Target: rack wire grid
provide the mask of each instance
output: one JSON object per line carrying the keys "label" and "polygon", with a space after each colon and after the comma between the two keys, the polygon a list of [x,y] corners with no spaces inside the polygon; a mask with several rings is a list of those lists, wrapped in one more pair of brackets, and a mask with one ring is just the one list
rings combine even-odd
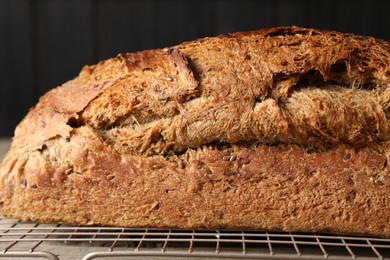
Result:
{"label": "rack wire grid", "polygon": [[22,222],[12,219],[0,218],[0,259],[4,257],[8,259],[37,259],[41,258],[52,259],[115,259],[129,257],[160,257],[164,258],[169,257],[191,258],[196,257],[215,258],[284,259],[383,259],[390,258],[390,239],[317,234],[311,233],[284,233],[261,231],[215,230],[140,229],[126,228],[96,227],[82,227],[57,224],[42,224],[27,222]]}

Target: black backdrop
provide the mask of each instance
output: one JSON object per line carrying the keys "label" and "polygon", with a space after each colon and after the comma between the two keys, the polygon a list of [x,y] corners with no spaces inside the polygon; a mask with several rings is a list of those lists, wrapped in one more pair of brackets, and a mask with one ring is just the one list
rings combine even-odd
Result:
{"label": "black backdrop", "polygon": [[121,52],[129,52],[172,45],[197,38],[230,32],[285,25],[293,25],[335,30],[378,37],[390,41],[390,1],[370,0],[261,0],[257,1],[243,0],[213,0],[207,1],[197,0],[144,0],[140,1],[120,0],[113,1],[105,0],[0,0],[0,137],[11,136],[16,125],[44,92],[76,76],[84,64],[93,64],[100,60],[114,56]]}

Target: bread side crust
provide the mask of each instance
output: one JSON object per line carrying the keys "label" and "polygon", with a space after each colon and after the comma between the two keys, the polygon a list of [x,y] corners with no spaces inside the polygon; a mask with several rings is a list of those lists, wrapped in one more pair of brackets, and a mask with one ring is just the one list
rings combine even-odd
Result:
{"label": "bread side crust", "polygon": [[[389,175],[386,166],[386,158],[370,148],[357,149],[344,147],[321,153],[309,152],[295,145],[262,146],[246,148],[235,147],[230,151],[206,147],[196,150],[189,150],[179,158],[186,168],[177,167],[179,163],[170,163],[158,156],[142,159],[135,156],[120,156],[103,142],[89,126],[75,130],[69,143],[64,139],[53,140],[46,150],[32,152],[28,159],[19,159],[12,174],[17,175],[19,164],[23,165],[25,174],[1,188],[2,215],[40,222],[58,222],[71,224],[140,227],[217,228],[258,229],[310,232],[328,232],[389,237]],[[58,158],[55,167],[49,158]]]}

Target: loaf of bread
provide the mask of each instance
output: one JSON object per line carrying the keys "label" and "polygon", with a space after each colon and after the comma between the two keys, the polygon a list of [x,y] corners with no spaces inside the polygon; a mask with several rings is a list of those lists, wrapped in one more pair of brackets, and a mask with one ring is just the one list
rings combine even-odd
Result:
{"label": "loaf of bread", "polygon": [[322,232],[390,237],[390,178],[388,162],[390,155],[390,43],[369,37],[294,27],[284,27],[241,33],[235,33],[188,42],[169,48],[122,54],[92,66],[85,66],[78,77],[45,94],[16,128],[12,145],[0,167],[0,215],[39,222],[55,222],[82,225],[205,229],[214,228],[275,230],[279,231]]}

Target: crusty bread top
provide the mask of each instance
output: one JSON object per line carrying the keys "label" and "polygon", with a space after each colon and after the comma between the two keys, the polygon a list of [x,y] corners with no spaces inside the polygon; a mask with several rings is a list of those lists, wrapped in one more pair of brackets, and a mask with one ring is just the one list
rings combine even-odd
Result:
{"label": "crusty bread top", "polygon": [[85,66],[78,77],[46,93],[16,129],[12,147],[26,152],[41,148],[46,140],[61,137],[71,138],[73,129],[86,124],[91,126],[105,142],[120,154],[149,155],[168,155],[178,153],[210,143],[250,144],[255,143],[292,143],[318,149],[324,149],[340,145],[376,146],[390,139],[389,111],[390,91],[388,87],[390,82],[390,46],[388,42],[368,37],[294,27],[277,28],[225,35],[188,42],[169,48],[124,54],[91,66]]}

